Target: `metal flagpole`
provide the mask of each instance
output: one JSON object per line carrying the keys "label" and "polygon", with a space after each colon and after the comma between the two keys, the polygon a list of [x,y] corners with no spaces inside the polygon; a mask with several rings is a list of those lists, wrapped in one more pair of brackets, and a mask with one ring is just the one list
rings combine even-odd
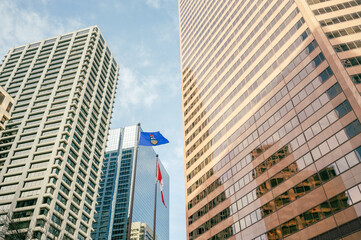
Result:
{"label": "metal flagpole", "polygon": [[156,240],[156,213],[157,197],[157,188],[158,172],[158,154],[156,154],[156,172],[155,177],[156,175],[155,184],[155,194],[154,207],[154,211],[153,228],[153,240]]}
{"label": "metal flagpole", "polygon": [[130,209],[128,221],[127,234],[127,240],[130,240],[131,231],[132,219],[133,208],[134,198],[135,180],[136,178],[137,158],[139,145],[140,129],[140,123],[138,123],[137,126],[137,139],[135,155],[134,166],[134,170],[132,182],[131,196]]}

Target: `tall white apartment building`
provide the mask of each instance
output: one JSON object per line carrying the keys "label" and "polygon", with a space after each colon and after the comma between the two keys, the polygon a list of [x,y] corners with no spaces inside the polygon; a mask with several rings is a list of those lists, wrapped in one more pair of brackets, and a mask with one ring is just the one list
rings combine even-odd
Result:
{"label": "tall white apartment building", "polygon": [[0,209],[3,216],[7,214],[10,224],[5,224],[0,232],[6,232],[6,239],[13,239],[19,234],[26,239],[90,239],[102,164],[117,84],[118,66],[98,27],[94,26],[85,29],[14,48],[9,51],[0,67],[0,86],[4,88],[16,102],[11,112],[12,119],[5,124],[5,130],[0,133]]}

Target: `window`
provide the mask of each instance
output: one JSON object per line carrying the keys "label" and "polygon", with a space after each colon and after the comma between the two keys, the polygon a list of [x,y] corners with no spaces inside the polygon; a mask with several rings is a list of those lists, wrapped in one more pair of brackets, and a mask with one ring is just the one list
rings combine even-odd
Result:
{"label": "window", "polygon": [[63,175],[63,181],[70,186],[71,186],[71,180],[65,175]]}
{"label": "window", "polygon": [[50,177],[52,178],[49,178],[49,183],[51,183],[56,184],[57,180],[58,179],[54,177]]}
{"label": "window", "polygon": [[88,223],[90,219],[89,220],[89,216],[88,218],[85,214],[82,214],[82,220]]}
{"label": "window", "polygon": [[10,193],[12,194],[0,195],[0,201],[8,200],[12,200],[13,199],[15,194],[14,193]]}
{"label": "window", "polygon": [[67,224],[65,228],[65,230],[71,234],[74,234],[75,233],[75,229],[69,225]]}
{"label": "window", "polygon": [[77,218],[70,214],[68,216],[68,220],[75,225],[76,225]]}
{"label": "window", "polygon": [[69,195],[69,191],[70,193],[69,189],[62,184],[61,183],[60,188],[66,195]]}
{"label": "window", "polygon": [[53,149],[54,145],[52,144],[48,145],[42,146],[41,147],[37,147],[36,151],[44,151],[48,150]]}
{"label": "window", "polygon": [[59,237],[60,231],[59,230],[54,227],[55,226],[50,225],[49,230],[50,233],[57,237],[58,235]]}
{"label": "window", "polygon": [[63,196],[60,194],[59,193],[57,199],[62,203],[65,205],[66,205],[67,201],[67,199]]}
{"label": "window", "polygon": [[39,195],[40,191],[40,189],[35,189],[37,190],[23,191],[21,192],[20,197],[27,197],[32,196]]}
{"label": "window", "polygon": [[51,154],[51,151],[50,153],[46,153],[34,155],[33,160],[44,159],[49,158]]}
{"label": "window", "polygon": [[18,186],[18,184],[13,184],[15,185],[5,185],[0,187],[0,190],[3,191],[7,191],[16,190],[16,189]]}
{"label": "window", "polygon": [[[79,172],[78,172],[80,176],[84,179],[86,178],[86,174],[82,171],[79,169]],[[79,184],[83,186],[82,183],[79,183]]]}
{"label": "window", "polygon": [[20,166],[16,167],[10,168],[7,169],[7,173],[13,173],[22,171],[24,168],[24,166]]}
{"label": "window", "polygon": [[35,210],[25,210],[27,211],[14,212],[12,218],[15,219],[26,217],[29,217],[33,215],[33,211]]}
{"label": "window", "polygon": [[42,143],[46,143],[55,141],[56,137],[55,136],[53,137],[40,139],[39,141],[40,145]]}
{"label": "window", "polygon": [[89,205],[92,205],[92,200],[87,196],[86,195],[85,200]]}
{"label": "window", "polygon": [[85,205],[83,207],[84,211],[88,213],[89,215],[91,213],[91,209]]}
{"label": "window", "polygon": [[65,209],[64,209],[59,205],[56,203],[55,206],[55,210],[59,212],[59,213],[63,215],[65,213]]}
{"label": "window", "polygon": [[53,130],[41,132],[43,133],[40,135],[45,136],[57,133],[59,130],[57,129],[55,129]]}
{"label": "window", "polygon": [[12,175],[14,176],[10,176],[4,177],[3,182],[5,182],[16,181],[20,179],[21,175]]}
{"label": "window", "polygon": [[29,153],[30,151],[30,149],[24,149],[26,150],[16,151],[14,152],[14,156],[25,155]]}
{"label": "window", "polygon": [[88,229],[85,225],[81,223],[80,225],[80,229],[84,232],[86,233]]}
{"label": "window", "polygon": [[[30,221],[27,221],[23,222],[16,222],[16,224],[9,224],[9,230],[15,230],[19,229],[28,228],[30,224]],[[24,232],[23,236],[18,236],[21,238],[25,239],[26,236]],[[12,235],[8,235],[9,239],[13,239]]]}
{"label": "window", "polygon": [[28,181],[24,183],[24,187],[28,187],[41,186],[44,180],[45,179],[39,179],[41,180],[29,181]]}
{"label": "window", "polygon": [[52,221],[58,225],[61,226],[63,220],[57,216],[55,215],[52,216]]}
{"label": "window", "polygon": [[75,192],[79,194],[81,196],[82,196],[82,192],[83,193],[81,189],[76,186],[75,187]]}
{"label": "window", "polygon": [[[81,200],[74,195],[73,197],[73,201],[77,204],[80,205],[81,201]],[[80,195],[81,195],[81,194],[80,193]]]}
{"label": "window", "polygon": [[77,178],[76,181],[80,186],[84,187],[84,183],[81,179]]}
{"label": "window", "polygon": [[[73,204],[71,204],[70,209],[72,211],[76,214],[78,214],[79,210],[80,209],[76,208]],[[85,206],[84,205],[84,207],[85,207]]]}
{"label": "window", "polygon": [[16,207],[17,208],[32,206],[36,204],[37,200],[38,199],[30,199],[32,200],[19,201],[17,202]]}
{"label": "window", "polygon": [[73,176],[74,172],[67,166],[65,168],[65,172],[66,172],[71,176]]}

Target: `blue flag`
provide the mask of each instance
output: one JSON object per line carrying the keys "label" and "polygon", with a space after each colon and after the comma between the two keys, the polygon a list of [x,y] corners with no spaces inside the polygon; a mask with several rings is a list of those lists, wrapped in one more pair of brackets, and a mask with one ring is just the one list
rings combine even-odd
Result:
{"label": "blue flag", "polygon": [[170,142],[159,132],[141,132],[139,143],[139,145],[148,146],[155,146],[168,143]]}

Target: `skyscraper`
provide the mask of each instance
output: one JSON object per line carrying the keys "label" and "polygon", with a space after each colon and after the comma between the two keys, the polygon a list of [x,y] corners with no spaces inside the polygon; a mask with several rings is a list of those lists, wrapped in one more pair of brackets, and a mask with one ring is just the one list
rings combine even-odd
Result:
{"label": "skyscraper", "polygon": [[10,119],[10,115],[9,113],[13,105],[14,101],[6,91],[0,86],[0,130],[4,130],[4,126],[5,122],[6,121]]}
{"label": "skyscraper", "polygon": [[[98,202],[99,204],[96,209],[97,213],[95,217],[96,222],[93,224],[94,232],[91,239],[100,240],[127,239],[128,229],[128,225],[131,217],[132,224],[135,228],[133,232],[141,226],[145,229],[153,229],[154,199],[154,187],[156,176],[156,154],[152,147],[142,146],[138,146],[136,169],[135,162],[139,133],[137,124],[129,127],[110,130],[105,157],[103,170],[102,181],[100,186]],[[162,203],[161,198],[157,196],[157,212],[156,235],[159,240],[165,240],[169,239],[169,208],[165,208]],[[159,160],[164,182],[164,191],[166,204],[169,204],[169,177],[161,162]],[[132,189],[134,185],[134,191],[133,206],[131,206],[132,197]],[[147,233],[144,237],[150,236]],[[160,196],[159,189],[157,194]],[[135,182],[133,179],[135,173]]]}
{"label": "skyscraper", "polygon": [[332,239],[349,235],[355,239],[361,236],[360,206],[361,158],[361,96],[361,43],[361,2],[357,0],[272,0],[188,1],[180,0],[179,4],[183,109],[187,227],[188,239],[310,239]]}
{"label": "skyscraper", "polygon": [[89,239],[94,219],[96,200],[109,125],[112,111],[117,81],[118,66],[98,27],[95,26],[11,49],[2,64],[0,70],[0,85],[14,98],[15,103],[11,113],[12,119],[7,122],[0,138],[0,207],[3,215],[9,213],[11,224],[2,226],[2,232],[7,231],[5,239],[14,239],[13,234],[31,235],[36,239]]}
{"label": "skyscraper", "polygon": [[[134,222],[132,223],[131,234],[131,240],[152,240],[153,238],[153,232],[152,230],[147,224],[139,222]],[[158,239],[157,236],[156,239]]]}

